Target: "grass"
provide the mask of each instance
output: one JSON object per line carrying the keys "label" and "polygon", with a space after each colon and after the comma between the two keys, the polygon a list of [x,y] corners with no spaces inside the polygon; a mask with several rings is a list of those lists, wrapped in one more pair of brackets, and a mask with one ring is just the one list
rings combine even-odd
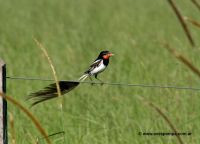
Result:
{"label": "grass", "polygon": [[[40,123],[28,109],[23,106],[17,101],[11,97],[9,96],[4,95],[1,91],[0,94],[0,96],[5,99],[8,100],[6,101],[11,103],[25,114],[27,115],[36,127],[41,134],[42,135],[45,137],[47,143],[50,144],[51,144],[51,142],[48,137],[47,133],[45,131],[42,127]],[[12,128],[14,132],[14,121],[12,121],[11,124],[11,130]],[[13,119],[12,117],[9,119]],[[13,137],[16,137],[14,136],[10,135]]]}
{"label": "grass", "polygon": [[[9,0],[5,1],[0,0],[0,50],[1,58],[7,63],[7,76],[15,76],[52,78],[51,70],[44,56],[35,43],[33,37],[39,40],[47,50],[52,60],[58,75],[58,79],[66,79],[73,80],[78,78],[95,58],[101,50],[108,49],[116,55],[111,60],[108,69],[99,76],[102,80],[109,82],[119,82],[149,84],[173,85],[199,87],[199,78],[184,65],[175,58],[165,49],[161,43],[164,40],[168,42],[193,63],[196,67],[200,67],[199,56],[199,45],[200,29],[189,25],[191,32],[196,43],[196,47],[192,49],[175,15],[168,4],[166,0],[157,0],[153,1],[141,0],[116,0],[118,1],[110,0],[105,1],[95,0],[78,0],[74,1],[64,0],[57,1],[49,0],[34,1],[30,0],[13,1]],[[181,136],[184,143],[200,143],[199,108],[199,93],[195,91],[160,89],[141,88],[135,87],[117,87],[105,85],[101,86],[92,86],[87,84],[83,84],[64,97],[63,113],[64,125],[66,143],[74,143],[90,144],[102,143],[107,144],[142,143],[155,144],[178,143],[176,137],[172,136],[140,136],[137,132],[171,132],[170,128],[163,118],[153,109],[142,102],[137,98],[138,96],[148,100],[160,108],[171,121],[179,132],[192,132],[192,136]],[[50,134],[62,131],[63,128],[60,122],[60,111],[56,100],[51,100],[31,109],[31,111],[40,121],[43,127]],[[34,139],[42,137],[33,124],[22,113],[11,104],[8,104],[9,110],[13,114],[14,122],[16,143],[25,144],[32,144]],[[38,90],[49,84],[49,82],[37,81],[27,81],[7,80],[7,94],[12,96],[28,108],[30,106],[30,102],[25,101],[26,96],[31,92]],[[199,10],[189,1],[185,1],[177,0],[176,2],[182,14],[200,22],[199,15]],[[54,144],[62,144],[62,135],[57,135],[50,138]],[[45,143],[45,140],[40,139],[39,143]]]}

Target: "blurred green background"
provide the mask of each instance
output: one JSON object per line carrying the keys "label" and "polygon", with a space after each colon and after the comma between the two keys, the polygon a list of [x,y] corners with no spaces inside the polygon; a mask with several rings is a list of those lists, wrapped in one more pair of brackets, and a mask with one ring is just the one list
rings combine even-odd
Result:
{"label": "blurred green background", "polygon": [[[76,80],[87,69],[90,64],[97,56],[101,50],[109,50],[116,55],[110,59],[109,67],[98,77],[106,82],[118,82],[138,84],[152,84],[197,87],[199,86],[199,78],[194,74],[185,66],[174,58],[164,47],[161,42],[166,41],[187,57],[198,67],[200,66],[199,57],[199,49],[200,29],[188,24],[197,46],[193,48],[189,45],[188,41],[175,15],[166,0],[105,0],[35,0],[37,1],[29,0],[0,0],[0,57],[7,63],[7,75],[10,76],[52,78],[52,73],[47,61],[33,39],[34,38],[38,39],[44,46],[47,50],[55,66],[59,79],[72,80]],[[200,100],[198,91],[193,91],[169,89],[163,89],[136,87],[123,87],[104,85],[103,86],[97,85],[83,84],[71,92],[65,95],[64,102],[63,113],[58,109],[59,101],[55,99],[41,104],[31,109],[29,107],[31,102],[25,100],[27,95],[48,85],[51,82],[37,81],[27,81],[13,80],[7,79],[7,94],[11,96],[27,107],[39,120],[46,131],[50,134],[64,130],[64,143],[62,134],[51,137],[52,143],[57,144],[69,143],[72,144],[128,144],[132,143],[137,144],[145,143],[152,144],[167,144],[178,143],[176,136],[140,136],[137,132],[172,132],[169,126],[157,112],[142,101],[137,98],[140,97],[144,98],[158,106],[165,113],[175,126],[179,132],[192,132],[192,136],[180,136],[185,143],[200,143],[200,127],[199,123],[200,115]],[[36,139],[42,137],[30,120],[18,109],[10,103],[8,105],[9,113],[14,116],[14,125],[17,144],[31,144],[35,143]],[[200,21],[199,17],[200,13],[196,7],[189,0],[185,1],[177,0],[176,2],[183,15],[187,16]],[[39,139],[40,144],[45,143],[44,139]],[[11,141],[12,136],[9,129],[9,138]],[[63,126],[61,123],[61,116],[63,120]]]}

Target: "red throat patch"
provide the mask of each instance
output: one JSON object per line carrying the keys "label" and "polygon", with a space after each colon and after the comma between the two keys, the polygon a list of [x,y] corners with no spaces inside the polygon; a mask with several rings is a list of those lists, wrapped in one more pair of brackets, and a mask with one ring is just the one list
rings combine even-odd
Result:
{"label": "red throat patch", "polygon": [[109,59],[110,56],[107,54],[105,55],[103,55],[103,59]]}

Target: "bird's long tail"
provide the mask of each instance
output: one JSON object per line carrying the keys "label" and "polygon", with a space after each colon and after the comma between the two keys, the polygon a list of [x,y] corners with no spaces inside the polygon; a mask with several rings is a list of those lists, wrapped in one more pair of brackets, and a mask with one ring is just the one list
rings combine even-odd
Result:
{"label": "bird's long tail", "polygon": [[86,73],[84,74],[77,80],[82,81],[83,81],[88,77],[90,76],[88,75],[90,74]]}
{"label": "bird's long tail", "polygon": [[[31,93],[28,97],[27,100],[32,99],[33,101],[32,105],[30,106],[33,106],[44,101],[54,98],[58,97],[57,86],[56,88],[56,83],[52,83],[54,84],[51,84],[43,89],[36,92]],[[60,91],[61,89],[61,95],[63,95],[69,92],[75,88],[80,84],[80,82],[84,81],[89,75],[90,74],[85,74],[81,76],[78,80],[79,81],[59,81]]]}

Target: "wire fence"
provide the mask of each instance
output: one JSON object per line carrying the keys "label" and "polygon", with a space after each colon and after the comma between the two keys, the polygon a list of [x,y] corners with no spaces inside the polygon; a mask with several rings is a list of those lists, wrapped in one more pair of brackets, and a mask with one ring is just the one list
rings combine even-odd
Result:
{"label": "wire fence", "polygon": [[[100,82],[86,81],[68,80],[62,80],[60,81],[76,82],[82,83],[85,84],[96,84],[103,85],[101,84],[106,85],[116,86],[127,87],[135,87],[152,88],[168,89],[185,90],[196,91],[200,91],[200,88],[195,87],[183,86],[166,85],[152,84],[141,84],[127,83],[111,82],[102,82],[104,83]],[[21,80],[38,81],[55,81],[52,79],[42,78],[26,77],[18,77],[8,76],[5,78],[13,80]]]}

